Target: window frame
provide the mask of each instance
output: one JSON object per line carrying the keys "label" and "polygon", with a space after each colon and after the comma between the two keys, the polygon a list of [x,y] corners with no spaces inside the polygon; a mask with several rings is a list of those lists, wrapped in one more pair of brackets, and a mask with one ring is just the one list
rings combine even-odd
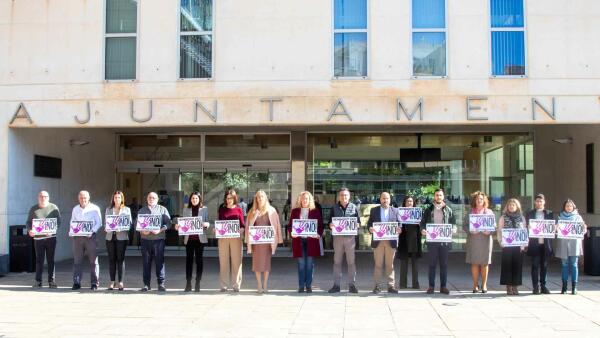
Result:
{"label": "window frame", "polygon": [[[492,27],[492,23],[491,0],[486,1],[487,9],[487,16],[489,33],[488,34],[488,51],[489,59],[488,61],[489,77],[493,79],[497,78],[506,79],[521,79],[529,77],[528,45],[527,26],[527,1],[523,0],[523,27]],[[523,48],[524,52],[524,64],[525,70],[523,75],[493,75],[493,60],[492,37],[493,32],[512,32],[523,32],[523,40],[524,44]]]}
{"label": "window frame", "polygon": [[[370,17],[370,6],[371,0],[366,0],[366,28],[362,29],[335,29],[335,0],[331,0],[331,31],[330,35],[331,57],[331,76],[332,80],[340,80],[344,81],[349,80],[370,80],[371,62],[371,50],[370,27],[371,22]],[[335,34],[342,34],[344,33],[366,33],[367,43],[367,69],[366,76],[335,76]]]}
{"label": "window frame", "polygon": [[[140,66],[140,55],[139,57],[140,47],[139,35],[140,27],[141,1],[136,1],[136,33],[107,33],[107,0],[103,0],[103,12],[102,47],[102,57],[101,72],[104,83],[114,82],[117,83],[122,82],[120,83],[139,82]],[[106,79],[106,56],[107,38],[118,38],[120,37],[134,37],[136,41],[135,75],[135,79]]]}
{"label": "window frame", "polygon": [[[448,30],[448,0],[444,0],[444,19],[445,21],[444,28],[413,28],[413,0],[409,0],[409,26],[410,34],[409,38],[410,48],[409,46],[410,54],[409,59],[410,57],[411,79],[447,79],[449,71],[449,53]],[[414,44],[413,37],[414,33],[444,33],[445,37],[445,75],[441,76],[435,75],[415,75],[414,70]]]}
{"label": "window frame", "polygon": [[[187,82],[191,81],[192,82],[197,81],[201,82],[208,81],[212,81],[215,77],[215,38],[214,40],[215,33],[215,18],[216,8],[215,4],[216,0],[211,0],[211,15],[212,27],[210,32],[185,32],[181,31],[181,0],[176,0],[178,1],[177,18],[177,36],[176,40],[177,56],[177,80]],[[211,76],[203,78],[190,78],[182,77],[181,66],[181,36],[199,36],[202,35],[211,35]]]}

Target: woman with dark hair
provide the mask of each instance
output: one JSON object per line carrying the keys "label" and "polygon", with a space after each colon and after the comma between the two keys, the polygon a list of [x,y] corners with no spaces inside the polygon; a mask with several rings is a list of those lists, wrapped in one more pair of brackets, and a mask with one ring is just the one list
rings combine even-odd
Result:
{"label": "woman with dark hair", "polygon": [[[522,284],[522,270],[524,246],[517,246],[513,247],[502,247],[500,284],[506,285],[507,291],[507,295],[519,295],[518,286]],[[514,198],[510,198],[507,203],[499,220],[497,230],[498,242],[502,245],[502,229],[526,229],[526,220],[523,215],[520,202]]]}
{"label": "woman with dark hair", "polygon": [[[399,284],[401,289],[407,289],[408,265],[408,260],[411,259],[412,289],[420,289],[418,278],[418,264],[417,260],[422,256],[422,250],[420,226],[419,224],[401,224],[402,228],[402,231],[399,236],[398,248],[397,250],[400,261],[400,280]],[[416,207],[416,200],[411,196],[405,196],[402,202],[402,207]]]}
{"label": "woman with dark hair", "polygon": [[[489,209],[489,201],[487,195],[480,191],[475,191],[471,196],[471,210],[464,223],[463,229],[467,233],[466,248],[466,263],[471,265],[471,269],[473,284],[473,293],[481,292],[487,294],[487,286],[489,267],[491,263],[491,259],[493,244],[492,237],[490,231],[485,231],[481,232],[475,231],[469,231],[469,214],[479,214],[494,215],[493,211]],[[479,287],[479,277],[481,274],[481,290]]]}
{"label": "woman with dark hair", "polygon": [[[196,262],[196,275],[194,291],[199,292],[203,269],[203,253],[205,245],[208,241],[205,233],[201,235],[188,235],[184,236],[184,243],[186,247],[186,286],[184,290],[186,292],[190,292],[192,288],[191,282],[193,273],[194,257]],[[183,217],[202,217],[203,227],[206,228],[209,226],[208,219],[208,209],[204,206],[202,197],[199,192],[195,191],[190,194],[188,206],[183,211]],[[177,223],[174,228],[178,230],[179,226]]]}
{"label": "woman with dark hair", "polygon": [[[561,294],[565,294],[567,292],[567,288],[569,276],[569,271],[571,275],[572,289],[572,295],[577,294],[578,270],[578,257],[583,255],[582,243],[582,239],[577,238],[571,239],[558,238],[556,257],[561,259],[562,265],[562,285]],[[573,200],[568,199],[563,203],[563,207],[559,215],[558,220],[563,220],[575,222],[584,222]],[[585,234],[587,231],[587,225],[583,223]]]}
{"label": "woman with dark hair", "polygon": [[218,246],[220,270],[220,292],[226,292],[230,286],[234,292],[239,292],[242,280],[242,268],[243,246],[242,239],[245,225],[243,209],[238,204],[238,197],[235,190],[230,189],[224,193],[224,200],[218,211],[218,220],[233,220],[239,222],[240,230],[240,236],[236,238],[222,238],[218,239]]}
{"label": "woman with dark hair", "polygon": [[[123,282],[125,253],[129,239],[128,235],[129,231],[106,231],[106,242],[109,264],[109,268],[110,282],[108,290],[113,290],[117,285],[115,284],[117,272],[118,272],[118,290],[123,292],[124,288]],[[105,210],[105,215],[120,215],[127,216],[131,225],[131,212],[129,207],[125,206],[125,197],[123,192],[117,190],[113,193],[110,206]]]}

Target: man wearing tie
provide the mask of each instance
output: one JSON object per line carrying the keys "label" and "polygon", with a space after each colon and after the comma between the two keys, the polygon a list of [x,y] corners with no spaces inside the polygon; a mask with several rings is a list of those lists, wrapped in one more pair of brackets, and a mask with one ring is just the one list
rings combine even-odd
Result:
{"label": "man wearing tie", "polygon": [[[387,278],[388,293],[399,293],[395,286],[395,275],[393,263],[397,245],[397,239],[393,240],[384,240],[378,241],[372,240],[371,245],[373,249],[375,266],[374,271],[374,281],[375,285],[372,292],[376,294],[381,293],[380,283],[382,270],[385,263],[385,274]],[[380,206],[371,209],[368,224],[368,229],[371,234],[374,232],[373,223],[382,222],[400,222],[400,216],[397,208],[390,206],[391,197],[388,192],[382,192],[380,196]],[[401,232],[401,228],[397,225],[396,230],[397,235]]]}

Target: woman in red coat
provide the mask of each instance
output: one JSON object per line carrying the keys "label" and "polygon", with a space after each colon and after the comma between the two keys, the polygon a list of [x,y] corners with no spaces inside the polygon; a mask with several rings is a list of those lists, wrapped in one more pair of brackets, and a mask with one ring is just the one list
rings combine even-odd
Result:
{"label": "woman in red coat", "polygon": [[[288,226],[288,231],[291,235],[292,239],[292,247],[293,257],[297,258],[298,264],[299,286],[298,292],[301,293],[305,292],[312,293],[312,285],[314,265],[314,257],[321,257],[320,238],[324,230],[322,220],[321,212],[315,206],[314,198],[310,192],[304,191],[299,194],[295,207],[291,212],[290,218]],[[295,228],[293,226],[294,220],[315,220],[317,235],[309,235],[303,234],[311,228],[311,222],[306,222]]]}

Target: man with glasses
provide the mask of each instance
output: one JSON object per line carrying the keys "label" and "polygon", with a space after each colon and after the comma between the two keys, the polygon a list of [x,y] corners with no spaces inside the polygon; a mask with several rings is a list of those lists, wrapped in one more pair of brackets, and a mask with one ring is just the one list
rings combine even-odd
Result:
{"label": "man with glasses", "polygon": [[[349,293],[359,293],[356,284],[356,272],[355,257],[356,235],[338,235],[333,237],[334,259],[334,286],[327,292],[332,293],[340,292],[340,287],[342,275],[342,266],[344,255],[346,256],[348,275],[347,274]],[[331,217],[350,217],[355,218],[358,226],[360,226],[360,219],[356,205],[350,202],[350,192],[348,188],[341,188],[338,193],[338,203],[335,204],[332,209]],[[329,226],[333,230],[333,223],[330,219]]]}
{"label": "man with glasses", "polygon": [[47,260],[48,268],[48,283],[50,288],[57,288],[55,281],[55,276],[54,259],[56,244],[56,234],[36,234],[33,230],[32,225],[34,219],[56,219],[57,229],[60,224],[61,220],[59,208],[54,204],[50,203],[49,193],[46,191],[40,191],[38,195],[38,203],[30,208],[27,219],[26,224],[29,236],[33,237],[36,257],[36,272],[34,288],[42,288],[42,280],[44,261]]}
{"label": "man with glasses", "polygon": [[144,230],[141,231],[141,247],[143,262],[143,281],[144,285],[140,291],[145,292],[151,290],[150,284],[152,259],[154,258],[156,274],[158,286],[158,290],[163,292],[167,290],[164,284],[165,278],[164,253],[165,247],[165,232],[170,224],[171,220],[170,214],[166,208],[158,204],[158,195],[154,192],[150,192],[147,196],[147,205],[140,209],[138,215],[161,215],[161,229],[152,231]]}

